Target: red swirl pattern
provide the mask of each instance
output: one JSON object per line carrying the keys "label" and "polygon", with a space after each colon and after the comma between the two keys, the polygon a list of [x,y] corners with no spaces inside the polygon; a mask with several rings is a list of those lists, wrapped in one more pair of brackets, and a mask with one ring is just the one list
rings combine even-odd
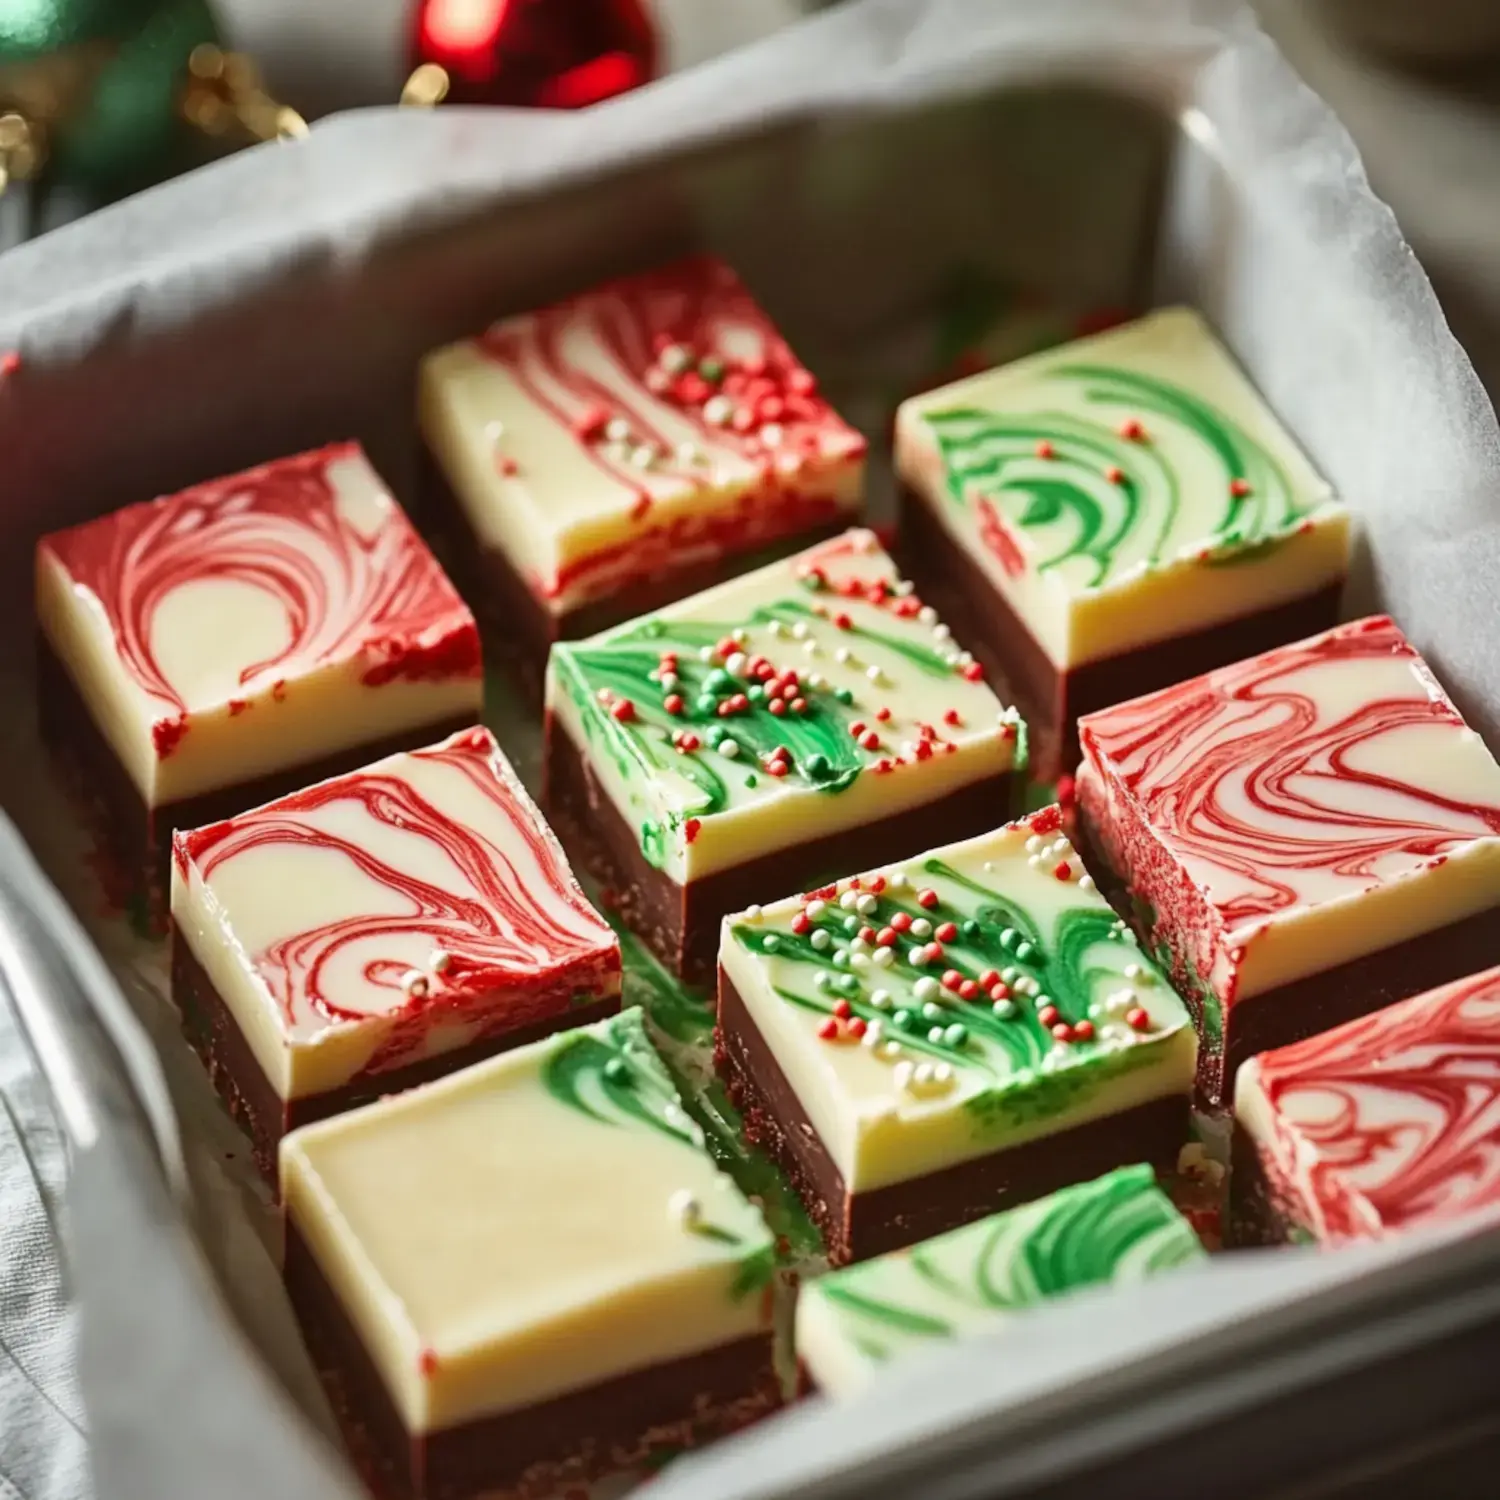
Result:
{"label": "red swirl pattern", "polygon": [[136,684],[171,711],[155,728],[158,754],[168,755],[185,728],[191,708],[165,674],[152,646],[153,624],[165,598],[188,583],[221,579],[251,586],[273,597],[286,613],[288,643],[276,657],[243,663],[237,677],[247,694],[268,687],[278,695],[286,679],[316,666],[352,658],[362,664],[365,684],[478,676],[482,667],[475,621],[426,546],[394,501],[374,532],[361,531],[341,509],[332,467],[341,462],[365,463],[360,446],[349,442],[279,461],[120,511],[42,539],[73,581],[96,596],[112,627],[119,659]]}
{"label": "red swirl pattern", "polygon": [[[1079,726],[1090,777],[1122,789],[1121,802],[1138,810],[1155,839],[1200,890],[1213,884],[1212,906],[1229,934],[1301,905],[1370,888],[1398,874],[1436,861],[1474,839],[1500,833],[1500,806],[1448,794],[1415,763],[1410,777],[1394,773],[1402,757],[1380,751],[1381,740],[1412,728],[1438,726],[1457,736],[1470,734],[1455,708],[1395,623],[1383,616],[1365,619],[1088,717]],[[1405,664],[1408,691],[1363,696],[1349,673],[1393,658]]]}
{"label": "red swirl pattern", "polygon": [[[866,442],[829,407],[806,370],[729,266],[714,257],[700,255],[604,285],[539,311],[500,322],[478,338],[475,346],[504,367],[537,408],[572,434],[592,465],[636,496],[632,519],[643,532],[626,545],[633,555],[622,562],[620,543],[574,561],[557,579],[540,581],[549,597],[599,573],[632,575],[659,565],[683,549],[714,556],[834,520],[839,508],[831,497],[798,494],[797,475],[811,461],[858,458]],[[755,495],[713,522],[691,516],[660,527],[648,519],[653,498],[665,490],[709,484],[713,469],[680,459],[674,439],[685,424],[705,454],[743,459],[758,476]],[[636,443],[651,444],[658,453],[648,475],[597,440],[605,419],[625,419]],[[662,365],[665,350],[687,351],[695,363],[679,371]],[[706,415],[716,395],[729,402],[734,414],[722,423]],[[706,359],[722,367],[717,379],[707,380],[698,372]],[[634,556],[649,540],[657,558]],[[582,351],[593,352],[602,368],[592,369]],[[604,367],[625,381],[605,379]]]}
{"label": "red swirl pattern", "polygon": [[1323,1239],[1365,1238],[1500,1204],[1500,971],[1497,967],[1259,1058],[1259,1086],[1268,1104],[1273,1140],[1259,1143],[1276,1186],[1293,1199],[1309,1228]]}
{"label": "red swirl pattern", "polygon": [[[377,911],[285,934],[249,956],[270,992],[290,1035],[315,1033],[327,1024],[379,1018],[403,1021],[368,1067],[375,1070],[397,1065],[434,1025],[478,1024],[480,1035],[511,1030],[554,1015],[579,997],[598,998],[619,991],[619,942],[578,888],[561,849],[488,731],[480,726],[367,770],[318,784],[235,818],[174,836],[174,858],[184,876],[190,863],[208,886],[225,864],[253,852],[284,851],[291,879],[299,855],[314,850],[339,856],[366,883],[372,882],[398,898]],[[499,812],[504,832],[499,838],[460,823],[434,805],[419,785],[428,764],[460,776]],[[445,968],[426,977],[422,993],[413,994],[403,982],[412,972],[412,936],[449,956]],[[437,868],[455,872],[450,886],[430,877]]]}

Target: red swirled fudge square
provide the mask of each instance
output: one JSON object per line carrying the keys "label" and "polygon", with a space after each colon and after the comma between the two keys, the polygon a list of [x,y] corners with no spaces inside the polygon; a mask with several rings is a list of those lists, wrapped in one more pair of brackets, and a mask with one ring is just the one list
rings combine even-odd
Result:
{"label": "red swirled fudge square", "polygon": [[93,804],[109,864],[127,893],[144,879],[159,910],[164,892],[171,830],[223,817],[292,788],[476,722],[482,701],[481,650],[475,620],[357,445],[346,443],[285,459],[125,509],[40,539],[36,556],[41,718],[45,734]]}
{"label": "red swirled fudge square", "polygon": [[1372,616],[1082,719],[1079,800],[1086,830],[1126,887],[1150,944],[1162,953],[1201,1024],[1200,1083],[1210,1101],[1222,1099],[1238,1065],[1253,1053],[1292,1042],[1500,960],[1500,767],[1396,625]]}
{"label": "red swirled fudge square", "polygon": [[1321,1243],[1376,1238],[1468,1214],[1492,1218],[1500,1199],[1500,973],[1500,967],[1446,985],[1315,1037],[1250,1059],[1238,1072],[1235,1093],[1236,1134],[1230,1221],[1233,1240],[1241,1244],[1310,1240]]}
{"label": "red swirled fudge square", "polygon": [[480,335],[434,352],[422,363],[418,417],[429,459],[431,500],[491,601],[497,626],[530,678],[538,682],[552,640],[583,636],[669,602],[847,525],[860,508],[866,441],[831,408],[808,371],[732,269],[716,258],[701,255],[601,285],[544,308],[502,320]]}
{"label": "red swirled fudge square", "polygon": [[487,729],[476,727],[421,750],[402,753],[229,819],[175,836],[171,897],[174,994],[190,1036],[220,1091],[252,1137],[262,1170],[273,1172],[277,1142],[288,1129],[619,1008],[619,942],[576,885],[564,854]]}

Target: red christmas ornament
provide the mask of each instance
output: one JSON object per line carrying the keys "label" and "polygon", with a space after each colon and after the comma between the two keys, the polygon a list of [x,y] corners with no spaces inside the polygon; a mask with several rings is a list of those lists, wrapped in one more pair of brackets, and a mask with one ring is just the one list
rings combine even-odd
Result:
{"label": "red christmas ornament", "polygon": [[411,66],[431,64],[443,69],[449,80],[447,103],[578,109],[635,88],[656,76],[661,52],[656,28],[643,0],[419,0],[413,33]]}

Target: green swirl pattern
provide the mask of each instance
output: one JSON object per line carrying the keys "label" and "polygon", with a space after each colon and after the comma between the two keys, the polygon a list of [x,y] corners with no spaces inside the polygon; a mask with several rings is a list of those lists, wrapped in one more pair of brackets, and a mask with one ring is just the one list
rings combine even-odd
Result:
{"label": "green swirl pattern", "polygon": [[[1143,419],[1147,433],[1166,424],[1207,453],[1222,481],[1222,501],[1203,526],[1193,528],[1192,543],[1220,562],[1255,556],[1292,533],[1310,508],[1300,502],[1283,467],[1262,445],[1220,411],[1169,381],[1119,367],[1073,362],[1048,368],[1047,380],[1065,385],[1084,406],[1099,409],[1098,421],[1059,410],[1008,412],[963,406],[924,414],[939,446],[950,498],[964,507],[977,495],[997,505],[1009,524],[1047,539],[1035,566],[1044,573],[1070,563],[1083,588],[1107,584],[1127,547],[1130,562],[1162,565],[1186,504],[1200,497],[1184,495],[1180,477],[1155,441],[1129,438],[1119,430],[1122,419]],[[1050,456],[1039,456],[1038,444],[1050,444]]]}
{"label": "green swirl pattern", "polygon": [[1196,1234],[1157,1185],[1150,1167],[1134,1165],[962,1228],[903,1251],[831,1273],[809,1286],[802,1295],[821,1302],[838,1337],[871,1363],[883,1363],[921,1344],[985,1331],[1003,1315],[1032,1307],[1080,1288],[1111,1283],[1134,1283],[1206,1256]]}

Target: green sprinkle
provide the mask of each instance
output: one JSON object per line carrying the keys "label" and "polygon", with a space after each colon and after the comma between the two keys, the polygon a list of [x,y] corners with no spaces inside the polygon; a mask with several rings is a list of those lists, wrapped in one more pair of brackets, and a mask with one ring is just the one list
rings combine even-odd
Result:
{"label": "green sprinkle", "polygon": [[848,956],[846,950],[840,949],[833,956],[832,962],[837,967],[841,969],[847,967],[848,961]]}
{"label": "green sprinkle", "polygon": [[918,1018],[911,1010],[904,1008],[895,1011],[891,1017],[891,1023],[899,1029],[909,1031],[914,1028]]}
{"label": "green sprinkle", "polygon": [[846,687],[841,687],[835,690],[835,696],[838,702],[843,705],[851,705],[854,700],[854,695],[852,690]]}
{"label": "green sprinkle", "polygon": [[853,995],[859,992],[859,982],[856,975],[850,973],[842,976],[839,982],[839,986],[846,995]]}
{"label": "green sprinkle", "polygon": [[753,684],[746,690],[746,696],[752,703],[759,703],[765,700],[765,691],[763,686],[759,684]]}
{"label": "green sprinkle", "polygon": [[817,989],[825,991],[831,987],[834,979],[833,974],[826,970],[820,970],[814,976],[814,984]]}
{"label": "green sprinkle", "polygon": [[745,777],[744,785],[748,789],[754,789],[758,784],[758,778],[755,773],[751,773]]}
{"label": "green sprinkle", "polygon": [[929,1001],[923,1004],[921,1011],[922,1017],[928,1021],[934,1021],[942,1019],[946,1013],[943,1007],[937,1003]]}
{"label": "green sprinkle", "polygon": [[1009,985],[1013,985],[1021,977],[1020,970],[1014,966],[1007,966],[1001,973],[1002,981]]}
{"label": "green sprinkle", "polygon": [[927,1032],[927,1039],[935,1045],[942,1045],[945,1033],[943,1026],[934,1026]]}
{"label": "green sprinkle", "polygon": [[806,773],[811,777],[818,778],[826,776],[830,769],[830,763],[827,757],[819,752],[815,752],[807,757],[805,764]]}
{"label": "green sprinkle", "polygon": [[1029,962],[1035,955],[1035,948],[1030,942],[1022,941],[1016,946],[1015,955],[1018,960],[1023,963]]}
{"label": "green sprinkle", "polygon": [[965,920],[961,925],[960,930],[962,935],[965,939],[972,940],[978,937],[981,930],[978,922],[971,918]]}
{"label": "green sprinkle", "polygon": [[809,592],[820,592],[824,586],[823,576],[817,572],[809,571],[801,575],[801,583]]}
{"label": "green sprinkle", "polygon": [[952,1023],[943,1031],[942,1040],[948,1046],[954,1048],[963,1047],[968,1041],[968,1030],[962,1023]]}
{"label": "green sprinkle", "polygon": [[719,382],[723,377],[725,372],[723,362],[715,357],[709,356],[701,360],[698,365],[698,374],[705,380],[711,382]]}
{"label": "green sprinkle", "polygon": [[1020,940],[1020,935],[1017,930],[1011,927],[1006,927],[1001,930],[1000,937],[1000,943],[1003,949],[1010,951],[1014,949]]}
{"label": "green sprinkle", "polygon": [[852,934],[857,933],[861,925],[860,918],[852,914],[847,916],[843,920],[843,927],[846,933]]}
{"label": "green sprinkle", "polygon": [[627,1082],[631,1074],[628,1066],[621,1058],[611,1058],[604,1065],[602,1072],[605,1079],[610,1082],[617,1084]]}
{"label": "green sprinkle", "polygon": [[762,946],[764,952],[773,953],[779,949],[780,944],[780,940],[778,936],[774,934],[770,934],[765,937]]}
{"label": "green sprinkle", "polygon": [[706,715],[714,713],[717,707],[716,701],[710,694],[702,694],[695,701],[695,708],[701,714]]}
{"label": "green sprinkle", "polygon": [[707,676],[705,680],[705,688],[712,693],[723,693],[731,689],[734,684],[734,680],[727,671],[722,668],[714,668]]}
{"label": "green sprinkle", "polygon": [[1013,1001],[1007,999],[993,1002],[992,1013],[1001,1020],[1012,1020],[1016,1014],[1016,1007]]}

